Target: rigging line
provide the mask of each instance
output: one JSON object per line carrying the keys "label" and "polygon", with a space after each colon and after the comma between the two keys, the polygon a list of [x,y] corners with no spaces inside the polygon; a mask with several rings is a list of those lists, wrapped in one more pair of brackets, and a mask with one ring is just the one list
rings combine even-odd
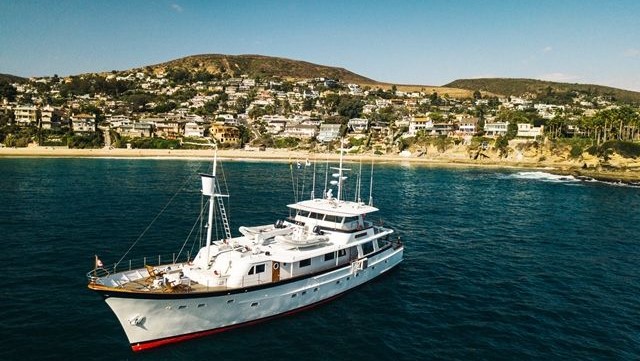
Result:
{"label": "rigging line", "polygon": [[[226,174],[223,167],[223,162],[218,160],[218,164],[225,188],[225,191],[228,196],[229,194],[229,188],[226,179]],[[231,202],[230,204],[231,197],[229,196],[230,197],[226,197],[227,204],[227,208],[226,213],[227,222],[230,222],[230,217],[228,216],[232,213],[230,211],[231,209]],[[222,189],[218,189],[218,192],[222,193]],[[217,185],[219,186],[219,182]],[[228,235],[231,236],[231,234]],[[226,238],[226,233],[225,236]]]}
{"label": "rigging line", "polygon": [[[205,209],[201,208],[200,214],[194,223],[185,241],[180,249],[176,258],[176,260],[180,258],[180,256],[192,234],[198,223],[202,218],[204,211],[204,210]],[[194,243],[195,245],[195,240]]]}
{"label": "rigging line", "polygon": [[138,237],[124,254],[115,264],[116,267],[128,254],[135,246],[138,242],[146,233],[160,216],[165,211],[175,198],[189,181],[194,176],[190,175],[174,194],[167,203]]}
{"label": "rigging line", "polygon": [[[200,223],[198,234],[198,240],[199,248],[202,248],[203,236],[203,231],[202,233],[203,227],[203,217],[199,217]],[[201,201],[200,213],[201,215],[204,211],[204,207],[206,204],[204,198],[205,198],[203,193],[201,196]]]}
{"label": "rigging line", "polygon": [[290,158],[289,162],[291,177],[292,186],[294,198],[294,201],[297,202],[297,197],[295,184],[293,172],[293,165]]}
{"label": "rigging line", "polygon": [[301,190],[299,194],[300,194],[301,201],[303,200],[304,194],[305,183],[307,170],[306,161],[305,162],[302,179],[302,186]]}

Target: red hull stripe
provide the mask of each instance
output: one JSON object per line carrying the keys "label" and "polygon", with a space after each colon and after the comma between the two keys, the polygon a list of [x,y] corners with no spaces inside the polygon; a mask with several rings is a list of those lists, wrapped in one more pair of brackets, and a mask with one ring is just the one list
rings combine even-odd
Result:
{"label": "red hull stripe", "polygon": [[333,300],[345,294],[344,292],[312,304],[271,316],[238,324],[223,327],[214,329],[176,336],[139,343],[131,344],[132,350],[137,352],[140,351],[147,350],[166,345],[180,342],[203,337],[246,326],[255,324],[276,318],[291,315],[314,307]]}

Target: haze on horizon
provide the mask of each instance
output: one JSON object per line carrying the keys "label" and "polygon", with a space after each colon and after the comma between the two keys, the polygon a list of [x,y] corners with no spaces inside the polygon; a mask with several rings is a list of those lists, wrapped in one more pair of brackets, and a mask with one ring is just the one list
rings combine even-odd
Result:
{"label": "haze on horizon", "polygon": [[590,83],[640,91],[640,27],[636,16],[640,13],[640,2],[632,0],[605,2],[592,0],[454,1],[281,1],[271,2],[250,0],[241,2],[191,1],[170,0],[121,2],[66,0],[60,2],[18,1],[0,1],[0,72],[27,77],[75,74],[135,68],[198,54],[256,54],[281,57],[340,67],[379,81],[400,84],[442,85],[460,78],[496,77],[528,78],[575,83]]}

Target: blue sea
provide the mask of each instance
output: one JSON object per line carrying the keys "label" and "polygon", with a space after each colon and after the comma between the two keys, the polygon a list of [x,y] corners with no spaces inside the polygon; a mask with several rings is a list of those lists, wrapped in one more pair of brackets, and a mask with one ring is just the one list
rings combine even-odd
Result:
{"label": "blue sea", "polygon": [[[640,189],[632,186],[585,181],[538,172],[515,170],[437,168],[411,165],[379,165],[375,167],[373,199],[380,211],[368,218],[395,228],[405,243],[405,260],[397,269],[325,305],[291,316],[209,337],[134,354],[118,322],[101,298],[87,289],[85,275],[93,266],[95,254],[106,264],[114,264],[144,232],[127,257],[136,258],[177,252],[186,240],[202,205],[197,174],[208,170],[210,163],[199,160],[112,159],[0,159],[0,265],[3,277],[0,286],[0,360],[484,360],[639,360],[640,352]],[[285,205],[312,192],[312,167],[299,169],[286,163],[224,162],[223,169],[231,197],[227,209],[235,235],[239,226],[271,223],[288,215]],[[317,164],[316,195],[320,195],[324,182],[324,164]],[[362,197],[368,199],[369,167],[364,165]],[[355,186],[348,186],[345,195],[355,197]]]}

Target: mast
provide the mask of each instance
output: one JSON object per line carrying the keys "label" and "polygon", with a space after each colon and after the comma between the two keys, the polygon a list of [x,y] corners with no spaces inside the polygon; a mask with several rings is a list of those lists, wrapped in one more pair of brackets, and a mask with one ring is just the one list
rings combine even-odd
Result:
{"label": "mast", "polygon": [[343,143],[344,138],[341,138],[340,145],[340,154],[339,167],[331,167],[331,169],[338,170],[338,173],[333,173],[332,176],[338,180],[333,180],[329,182],[332,185],[337,185],[338,187],[336,200],[340,202],[342,195],[342,185],[344,181],[347,177],[342,175],[345,170],[351,170],[349,169],[343,168],[343,156],[344,152]]}
{"label": "mast", "polygon": [[217,178],[217,144],[213,143],[214,144],[205,144],[214,147],[214,155],[211,174],[200,174],[202,183],[202,194],[205,196],[209,196],[209,205],[208,210],[206,242],[207,248],[207,259],[209,259],[209,250],[212,243],[212,235],[214,224],[214,211],[215,203],[217,200],[220,217],[225,234],[225,239],[231,240],[231,235],[229,223],[223,201],[221,197],[228,197],[228,195],[220,194],[219,185]]}

